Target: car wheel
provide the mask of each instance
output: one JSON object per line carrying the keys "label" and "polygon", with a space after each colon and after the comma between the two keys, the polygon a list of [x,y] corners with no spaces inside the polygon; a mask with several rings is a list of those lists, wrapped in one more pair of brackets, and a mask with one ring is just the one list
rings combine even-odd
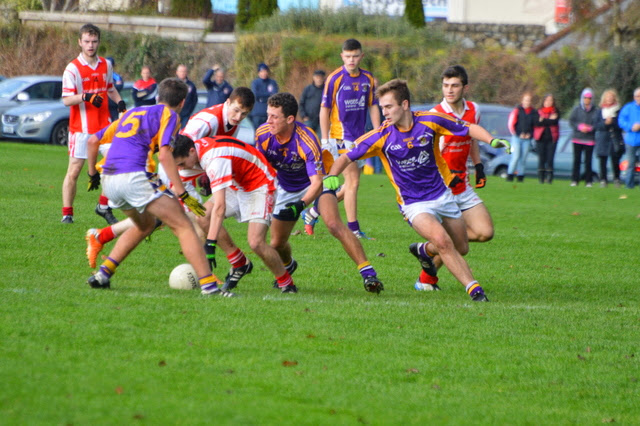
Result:
{"label": "car wheel", "polygon": [[498,176],[502,178],[506,178],[508,174],[508,168],[505,166],[500,166],[495,169],[494,175]]}
{"label": "car wheel", "polygon": [[68,145],[69,128],[69,124],[68,120],[62,120],[55,125],[51,133],[50,143],[56,145]]}

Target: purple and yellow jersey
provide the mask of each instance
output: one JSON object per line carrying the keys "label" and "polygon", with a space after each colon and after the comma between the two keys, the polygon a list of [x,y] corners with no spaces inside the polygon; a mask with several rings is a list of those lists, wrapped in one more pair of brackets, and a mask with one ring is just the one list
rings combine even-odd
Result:
{"label": "purple and yellow jersey", "polygon": [[[96,163],[96,168],[101,174],[105,163],[107,154],[111,146],[112,141],[117,129],[119,120],[116,121],[105,127],[95,134],[99,141],[100,151],[103,155],[103,157],[100,161]],[[146,171],[150,173],[156,173],[156,162],[153,157],[154,153],[155,152],[149,151],[147,160]]]}
{"label": "purple and yellow jersey", "polygon": [[436,200],[447,190],[446,182],[450,182],[453,177],[440,153],[439,144],[440,137],[449,135],[466,136],[469,131],[469,123],[444,114],[423,111],[413,112],[413,126],[408,132],[402,132],[387,120],[377,129],[371,131],[357,140],[356,145],[347,155],[353,161],[358,159],[379,156],[390,180],[396,191],[398,204],[407,205],[418,202]]}
{"label": "purple and yellow jersey", "polygon": [[177,114],[166,105],[159,104],[139,107],[128,110],[114,125],[112,143],[103,170],[103,174],[110,175],[141,171],[147,171],[147,162],[150,154],[155,152],[162,146],[169,145],[175,137],[179,129],[180,120]]}
{"label": "purple and yellow jersey", "polygon": [[257,150],[262,153],[277,172],[278,183],[285,190],[289,192],[302,191],[310,185],[309,176],[325,174],[320,144],[314,132],[302,123],[296,121],[291,139],[282,143],[269,131],[269,125],[265,123],[257,129],[255,138]]}
{"label": "purple and yellow jersey", "polygon": [[350,75],[344,66],[329,74],[323,93],[321,106],[330,109],[330,138],[353,141],[364,134],[368,110],[370,106],[378,103],[375,93],[375,86],[372,74],[365,70],[359,69],[358,75]]}

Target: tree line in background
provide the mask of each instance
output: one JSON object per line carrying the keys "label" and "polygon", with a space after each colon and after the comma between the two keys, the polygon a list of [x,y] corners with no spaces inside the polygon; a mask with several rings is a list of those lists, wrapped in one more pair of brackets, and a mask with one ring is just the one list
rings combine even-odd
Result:
{"label": "tree line in background", "polygon": [[[433,102],[440,99],[440,72],[449,65],[459,63],[466,67],[470,75],[470,97],[476,101],[515,105],[524,91],[530,91],[540,98],[546,93],[554,93],[563,112],[568,112],[576,102],[580,92],[587,85],[599,93],[610,87],[617,88],[623,100],[630,100],[633,89],[640,85],[640,59],[636,45],[628,44],[608,49],[583,51],[567,48],[544,58],[498,48],[486,49],[467,49],[446,39],[445,35],[426,27],[413,26],[408,20],[378,15],[363,15],[358,9],[344,9],[337,13],[328,11],[298,10],[275,14],[264,9],[271,16],[252,22],[252,29],[238,32],[235,48],[192,43],[187,44],[152,36],[124,34],[104,31],[100,54],[116,58],[116,70],[129,80],[137,79],[142,65],[150,65],[157,79],[174,75],[176,65],[183,62],[191,68],[190,78],[198,85],[202,74],[214,63],[220,63],[230,70],[227,78],[235,85],[248,85],[256,75],[256,63],[267,62],[281,88],[298,95],[310,81],[313,70],[320,68],[331,71],[341,65],[339,54],[343,40],[354,36],[363,43],[365,54],[362,66],[372,71],[381,83],[397,77],[409,80],[414,103]],[[51,28],[28,28],[16,24],[0,27],[0,73],[8,76],[33,73],[61,74],[69,60],[78,55],[77,32]],[[250,1],[243,6],[250,10],[254,2]],[[270,0],[270,8],[277,7],[277,2]]]}

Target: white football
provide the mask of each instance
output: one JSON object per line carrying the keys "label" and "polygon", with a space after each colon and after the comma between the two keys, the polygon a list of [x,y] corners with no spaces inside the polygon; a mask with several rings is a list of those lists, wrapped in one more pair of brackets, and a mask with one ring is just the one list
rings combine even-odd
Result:
{"label": "white football", "polygon": [[170,275],[169,280],[169,284],[171,288],[181,290],[190,290],[194,289],[199,288],[199,280],[197,275],[194,269],[191,264],[187,263],[176,266],[173,270]]}

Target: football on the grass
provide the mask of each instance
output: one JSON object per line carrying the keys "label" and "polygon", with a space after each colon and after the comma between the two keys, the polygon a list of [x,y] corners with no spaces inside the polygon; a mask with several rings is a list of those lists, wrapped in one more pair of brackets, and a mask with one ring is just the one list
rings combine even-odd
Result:
{"label": "football on the grass", "polygon": [[176,266],[172,271],[169,278],[169,284],[171,288],[181,290],[190,290],[195,289],[200,287],[198,278],[196,273],[194,269],[191,264],[187,263]]}

